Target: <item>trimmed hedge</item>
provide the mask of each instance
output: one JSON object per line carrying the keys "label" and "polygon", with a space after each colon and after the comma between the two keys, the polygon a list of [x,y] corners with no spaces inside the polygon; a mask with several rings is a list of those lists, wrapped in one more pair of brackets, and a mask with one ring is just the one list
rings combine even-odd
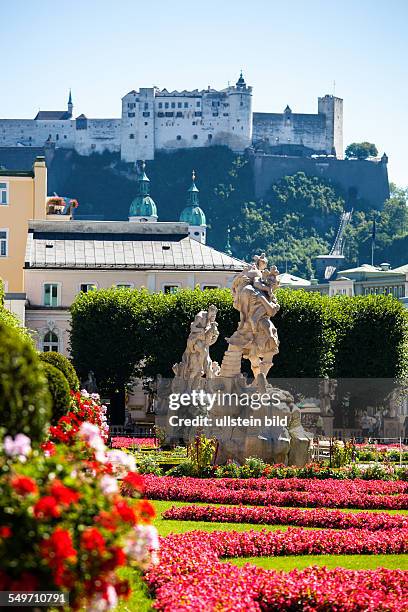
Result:
{"label": "trimmed hedge", "polygon": [[70,389],[74,391],[78,391],[80,385],[78,377],[74,368],[72,364],[68,359],[68,358],[58,352],[50,351],[51,352],[40,353],[40,359],[44,362],[49,363],[54,366],[61,371],[67,380],[69,385]]}
{"label": "trimmed hedge", "polygon": [[47,379],[49,391],[52,399],[52,421],[55,425],[59,418],[65,415],[69,411],[70,401],[70,391],[68,382],[63,373],[56,367],[50,363],[43,361],[42,365],[44,373]]}
{"label": "trimmed hedge", "polygon": [[[196,290],[182,290],[175,294],[150,294],[145,290],[100,290],[79,295],[71,307],[72,319],[71,344],[74,363],[82,375],[93,369],[100,387],[106,389],[128,383],[132,375],[157,375],[172,376],[172,365],[180,361],[194,315],[213,302],[218,308],[217,318],[220,334],[218,341],[211,349],[212,358],[220,362],[227,346],[225,340],[236,328],[240,314],[233,308],[231,292],[226,289],[200,291]],[[407,363],[408,313],[397,299],[385,296],[350,297],[342,296],[331,298],[310,292],[280,289],[277,296],[282,308],[273,320],[278,330],[280,341],[280,350],[270,374],[274,377],[296,378],[345,377],[403,377],[408,371]],[[249,362],[244,361],[244,365],[249,370]]]}
{"label": "trimmed hedge", "polygon": [[46,432],[51,412],[51,400],[41,363],[30,339],[18,328],[11,327],[2,321],[4,311],[0,310],[0,425],[6,434],[14,436],[19,433],[23,433],[31,438],[34,445],[42,440]]}

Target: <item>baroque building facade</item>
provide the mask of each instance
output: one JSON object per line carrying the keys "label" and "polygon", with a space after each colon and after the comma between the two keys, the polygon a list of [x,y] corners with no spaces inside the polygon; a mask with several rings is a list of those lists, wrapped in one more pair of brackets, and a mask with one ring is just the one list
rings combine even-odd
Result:
{"label": "baroque building facade", "polygon": [[42,147],[46,145],[76,150],[81,156],[105,151],[120,152],[122,161],[132,163],[140,159],[153,160],[156,152],[215,145],[225,145],[237,152],[242,152],[250,146],[263,147],[278,154],[319,154],[343,156],[343,99],[328,95],[319,98],[317,114],[296,114],[287,106],[283,113],[254,113],[252,109],[252,87],[247,85],[241,73],[236,83],[221,90],[211,88],[189,91],[170,91],[153,87],[130,91],[122,99],[121,118],[93,119],[80,114],[74,118],[74,107],[70,91],[66,110],[56,111],[39,111],[34,119],[0,119],[0,147]]}

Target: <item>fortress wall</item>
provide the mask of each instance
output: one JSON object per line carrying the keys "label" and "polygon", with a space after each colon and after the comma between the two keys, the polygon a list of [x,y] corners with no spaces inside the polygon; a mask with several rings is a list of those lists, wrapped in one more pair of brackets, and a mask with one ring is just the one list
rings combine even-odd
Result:
{"label": "fortress wall", "polygon": [[266,113],[253,113],[253,142],[267,138],[271,146],[282,145],[303,145],[316,151],[331,153],[331,151],[326,151],[327,147],[327,135],[326,116],[322,114]]}
{"label": "fortress wall", "polygon": [[48,139],[57,146],[67,148],[72,148],[74,141],[75,122],[70,120],[40,120],[0,119],[0,146],[17,146],[22,144],[26,146],[43,146]]}
{"label": "fortress wall", "polygon": [[317,176],[331,180],[341,186],[346,193],[351,189],[355,189],[357,197],[366,200],[376,207],[381,208],[384,202],[389,196],[389,187],[387,167],[387,163],[362,160],[339,160],[333,157],[310,158],[290,157],[281,157],[270,155],[256,154],[251,157],[254,170],[255,193],[257,198],[264,197],[272,184],[283,177],[301,171],[310,176]]}
{"label": "fortress wall", "polygon": [[121,119],[87,119],[87,129],[82,130],[80,129],[75,129],[75,143],[74,147],[77,152],[83,155],[88,155],[94,152],[100,153],[106,150],[111,152],[120,151],[121,129]]}
{"label": "fortress wall", "polygon": [[34,120],[7,119],[0,119],[0,146],[16,146],[21,143],[27,146],[41,146],[45,143],[41,141],[42,135],[40,131],[35,129]]}

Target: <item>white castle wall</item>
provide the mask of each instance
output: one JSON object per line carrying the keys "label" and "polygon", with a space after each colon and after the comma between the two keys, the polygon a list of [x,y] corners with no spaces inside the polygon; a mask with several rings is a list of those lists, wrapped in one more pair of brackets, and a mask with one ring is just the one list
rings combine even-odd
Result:
{"label": "white castle wall", "polygon": [[142,159],[153,160],[156,151],[208,146],[212,144],[226,145],[236,152],[242,152],[255,141],[267,140],[271,146],[292,144],[305,146],[313,150],[330,154],[335,150],[338,158],[343,156],[343,101],[333,96],[319,97],[317,114],[295,114],[290,111],[282,113],[252,113],[252,88],[238,83],[221,91],[212,90],[171,92],[154,88],[141,88],[137,91],[131,91],[122,98],[122,114],[120,119],[88,119],[82,115],[78,119],[52,120],[30,120],[8,119],[0,120],[0,146],[43,146],[46,142],[58,147],[74,149],[82,155],[105,151],[121,152],[122,161],[133,162]]}
{"label": "white castle wall", "polygon": [[153,159],[156,150],[172,150],[184,148],[207,146],[213,144],[223,144],[238,152],[242,152],[251,144],[252,130],[252,88],[241,90],[231,87],[220,92],[214,90],[187,92],[175,92],[159,91],[153,88],[141,88],[139,92],[133,91],[126,95],[122,101],[121,157],[124,161],[131,162],[141,159]]}
{"label": "white castle wall", "polygon": [[342,158],[343,154],[343,100],[327,95],[318,99],[318,114],[308,114],[292,113],[290,109],[281,113],[253,113],[253,138],[254,142],[265,140],[272,146],[289,145],[302,145],[317,152],[332,154],[335,148],[337,157]]}
{"label": "white castle wall", "polygon": [[74,142],[74,147],[76,151],[82,155],[88,155],[94,152],[101,153],[106,150],[113,152],[120,152],[120,143],[121,119],[87,119],[87,129],[75,129]]}

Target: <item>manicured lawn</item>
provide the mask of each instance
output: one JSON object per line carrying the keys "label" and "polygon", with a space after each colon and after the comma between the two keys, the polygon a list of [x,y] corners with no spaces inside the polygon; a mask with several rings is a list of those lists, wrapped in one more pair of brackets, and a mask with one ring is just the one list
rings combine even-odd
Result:
{"label": "manicured lawn", "polygon": [[[155,507],[157,516],[153,523],[161,536],[166,536],[170,533],[182,533],[195,530],[214,531],[246,531],[251,529],[257,531],[264,529],[271,530],[285,530],[289,527],[280,525],[273,525],[238,523],[227,523],[217,522],[211,523],[203,521],[189,521],[167,520],[161,518],[161,513],[173,506],[181,506],[192,505],[191,503],[167,501],[151,501],[152,505]],[[206,506],[207,504],[196,504]]]}
{"label": "manicured lawn", "polygon": [[[330,568],[343,567],[350,569],[373,569],[380,567],[408,570],[408,554],[398,555],[316,555],[274,557],[263,557],[228,559],[229,562],[239,566],[250,563],[266,569],[273,569],[279,571],[289,571],[296,568],[301,569],[314,565],[322,566],[324,565]],[[189,502],[165,501],[151,501],[157,513],[154,523],[160,535],[165,536],[171,533],[182,533],[194,530],[213,531],[217,530],[228,531],[246,531],[251,529],[257,531],[264,529],[273,530],[284,530],[288,527],[280,525],[270,525],[238,523],[212,523],[196,521],[185,521],[165,520],[161,518],[161,513],[173,506],[193,505]],[[121,577],[130,581],[132,590],[132,595],[128,601],[122,601],[117,608],[118,612],[147,612],[152,610],[153,600],[149,597],[147,589],[139,574],[130,568],[121,568],[120,573]],[[408,514],[408,510],[387,511],[381,510],[390,514]],[[360,510],[348,509],[345,512],[357,512]],[[204,506],[208,503],[199,503],[194,505]]]}
{"label": "manicured lawn", "polygon": [[119,568],[118,573],[121,578],[129,580],[131,587],[132,594],[128,600],[120,600],[119,605],[114,609],[118,612],[146,612],[152,610],[153,599],[149,597],[147,587],[138,572],[130,568]]}
{"label": "manicured lawn", "polygon": [[228,559],[228,562],[238,566],[242,566],[248,563],[256,565],[265,569],[271,569],[281,571],[289,571],[295,569],[303,569],[312,565],[323,566],[330,568],[342,567],[356,570],[365,569],[374,569],[378,567],[382,567],[390,569],[397,569],[408,570],[408,554],[403,554],[399,555],[312,555],[296,556],[274,557],[259,557]]}

